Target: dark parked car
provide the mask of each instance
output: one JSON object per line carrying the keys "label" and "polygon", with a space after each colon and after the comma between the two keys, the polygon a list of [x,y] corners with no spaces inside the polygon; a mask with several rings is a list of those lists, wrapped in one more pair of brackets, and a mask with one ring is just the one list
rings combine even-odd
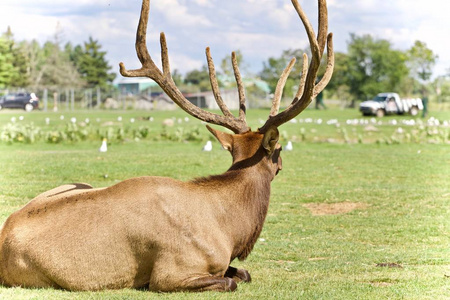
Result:
{"label": "dark parked car", "polygon": [[27,111],[31,111],[35,109],[38,109],[39,105],[39,100],[35,93],[25,93],[21,92],[19,93],[15,93],[9,94],[0,98],[0,110],[4,108],[19,108],[23,109]]}

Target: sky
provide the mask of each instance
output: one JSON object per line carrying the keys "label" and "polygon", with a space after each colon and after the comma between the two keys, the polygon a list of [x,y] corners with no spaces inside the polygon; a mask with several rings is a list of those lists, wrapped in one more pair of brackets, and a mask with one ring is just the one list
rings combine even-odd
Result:
{"label": "sky", "polygon": [[[152,0],[147,39],[150,54],[158,65],[160,57],[159,32],[165,31],[168,45],[171,69],[178,69],[181,73],[200,68],[206,64],[205,48],[209,46],[217,68],[219,68],[221,60],[235,50],[241,51],[248,72],[256,73],[262,70],[263,64],[270,57],[279,57],[285,49],[303,49],[308,46],[307,36],[290,0]],[[16,41],[35,39],[42,44],[47,41],[53,41],[58,28],[63,43],[70,42],[74,45],[81,45],[91,37],[99,42],[113,70],[118,73],[118,63],[123,61],[128,69],[141,67],[134,49],[136,27],[139,19],[141,0],[0,0],[0,32],[5,32],[9,25]],[[448,15],[450,4],[447,0],[328,0],[329,31],[333,33],[335,51],[346,52],[351,33],[358,35],[370,34],[378,39],[388,39],[395,49],[407,51],[418,39],[439,56],[432,77],[444,75],[450,67],[450,19]],[[317,22],[317,0],[298,0],[316,29]]]}

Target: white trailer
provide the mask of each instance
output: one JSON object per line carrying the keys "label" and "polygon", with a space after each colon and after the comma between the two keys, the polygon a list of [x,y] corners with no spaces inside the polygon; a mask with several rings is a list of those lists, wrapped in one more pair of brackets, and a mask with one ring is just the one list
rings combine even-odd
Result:
{"label": "white trailer", "polygon": [[422,99],[418,98],[413,98],[401,99],[397,93],[380,93],[372,100],[365,101],[360,104],[360,111],[365,115],[375,115],[378,117],[382,117],[387,114],[403,114],[408,113],[413,116],[415,116],[424,108],[423,106]]}

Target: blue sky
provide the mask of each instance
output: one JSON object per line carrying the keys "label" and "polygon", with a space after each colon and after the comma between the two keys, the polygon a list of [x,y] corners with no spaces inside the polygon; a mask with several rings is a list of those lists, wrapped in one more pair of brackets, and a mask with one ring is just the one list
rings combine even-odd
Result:
{"label": "blue sky", "polygon": [[[302,25],[289,0],[152,0],[148,36],[149,49],[155,61],[159,61],[159,32],[164,31],[167,37],[172,70],[177,69],[183,73],[206,64],[204,50],[209,45],[217,66],[223,58],[234,50],[240,49],[250,72],[259,72],[262,68],[262,62],[271,56],[279,57],[284,49],[305,48],[308,44]],[[100,42],[104,50],[108,52],[107,59],[118,74],[118,62],[123,61],[127,68],[139,67],[134,48],[135,33],[140,11],[141,0],[1,0],[0,5],[0,31],[4,32],[10,25],[16,40],[30,40],[35,39],[42,43],[48,40],[53,40],[58,25],[62,29],[62,41],[80,45],[91,36]],[[445,0],[412,1],[408,0],[328,0],[330,31],[334,33],[335,50],[345,52],[350,33],[361,34],[371,34],[376,37],[389,40],[396,49],[405,50],[411,47],[416,39],[422,41],[439,56],[433,76],[443,75],[450,66],[450,40],[447,36],[450,32],[449,2]],[[299,0],[313,24],[317,24],[317,0]]]}

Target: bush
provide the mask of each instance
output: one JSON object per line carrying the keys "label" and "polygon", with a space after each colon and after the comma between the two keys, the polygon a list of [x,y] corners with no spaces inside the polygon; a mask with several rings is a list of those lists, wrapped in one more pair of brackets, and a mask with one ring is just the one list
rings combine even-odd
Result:
{"label": "bush", "polygon": [[24,125],[20,124],[13,123],[9,123],[5,126],[4,126],[0,134],[2,142],[11,143],[17,142],[18,143],[33,143],[41,137],[41,129],[37,127],[32,123]]}

